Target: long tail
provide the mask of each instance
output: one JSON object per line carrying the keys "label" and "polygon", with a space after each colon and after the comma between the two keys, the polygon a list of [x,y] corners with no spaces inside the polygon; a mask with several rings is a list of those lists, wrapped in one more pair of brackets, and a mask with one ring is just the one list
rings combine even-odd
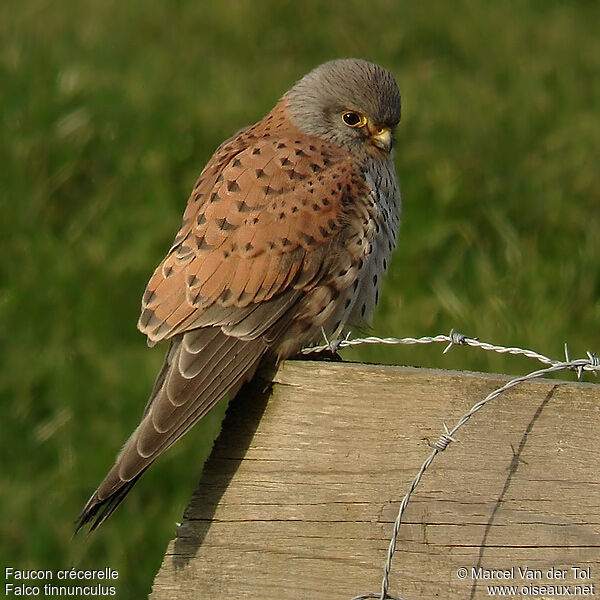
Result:
{"label": "long tail", "polygon": [[227,335],[218,327],[208,327],[191,331],[173,338],[141,422],[124,446],[117,458],[115,464],[89,500],[76,520],[76,532],[91,521],[90,531],[95,529],[112,514],[143,473],[157,457],[180,438],[226,394],[235,395],[241,386],[253,376],[260,361],[267,349],[267,345],[262,339],[244,340]]}

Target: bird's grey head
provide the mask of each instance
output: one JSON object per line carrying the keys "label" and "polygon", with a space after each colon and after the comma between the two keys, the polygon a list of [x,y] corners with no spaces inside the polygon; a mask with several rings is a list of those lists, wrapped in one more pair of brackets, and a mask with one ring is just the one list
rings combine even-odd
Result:
{"label": "bird's grey head", "polygon": [[374,155],[389,153],[392,147],[393,130],[400,120],[400,95],[395,79],[388,71],[377,65],[360,59],[339,59],[322,64],[298,81],[285,96],[293,119],[303,132],[320,137],[352,151],[366,151]]}

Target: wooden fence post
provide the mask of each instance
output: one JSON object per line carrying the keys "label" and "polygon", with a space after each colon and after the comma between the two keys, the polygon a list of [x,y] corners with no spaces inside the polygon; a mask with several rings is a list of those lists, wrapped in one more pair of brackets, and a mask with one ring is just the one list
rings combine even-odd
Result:
{"label": "wooden fence post", "polygon": [[[170,544],[152,590],[151,600],[239,599],[278,600],[317,599],[348,600],[359,595],[380,590],[384,562],[399,503],[445,423],[451,426],[476,402],[507,381],[507,376],[361,364],[287,361],[274,374],[272,391],[258,382],[231,404],[226,421],[174,540]],[[391,592],[406,599],[489,598],[488,585],[516,585],[520,594],[543,598],[545,594],[523,586],[562,585],[581,586],[579,596],[600,595],[600,472],[597,449],[600,438],[600,386],[546,379],[525,383],[503,394],[475,415],[457,436],[459,440],[438,456],[410,500],[400,532],[391,574]],[[490,570],[511,570],[507,576],[486,577]],[[551,577],[550,568],[565,573],[563,578]],[[531,568],[533,576],[517,569]]]}

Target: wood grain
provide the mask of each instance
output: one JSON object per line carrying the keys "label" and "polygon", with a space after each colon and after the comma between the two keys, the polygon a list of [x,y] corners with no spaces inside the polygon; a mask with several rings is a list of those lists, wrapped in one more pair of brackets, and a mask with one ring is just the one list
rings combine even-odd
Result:
{"label": "wood grain", "polygon": [[[150,597],[154,600],[217,598],[299,599],[308,598],[349,599],[364,592],[378,592],[393,522],[403,495],[446,422],[450,427],[476,402],[507,381],[506,376],[358,364],[288,361],[273,375],[273,389],[258,381],[231,404],[224,426],[174,540],[168,548]],[[471,568],[500,569],[515,567],[515,580],[495,583],[520,585],[595,584],[600,595],[600,474],[597,457],[597,441],[600,437],[600,387],[593,384],[540,380],[520,385],[483,408],[458,434],[459,441],[437,457],[410,501],[400,533],[391,576],[391,592],[408,599],[451,598],[489,598],[486,581],[473,579]],[[542,581],[522,581],[516,568],[526,566],[544,571]],[[574,581],[571,566],[591,567],[591,579]],[[565,580],[549,580],[545,576],[549,568],[568,569]],[[467,579],[458,579],[457,568],[468,567]]]}

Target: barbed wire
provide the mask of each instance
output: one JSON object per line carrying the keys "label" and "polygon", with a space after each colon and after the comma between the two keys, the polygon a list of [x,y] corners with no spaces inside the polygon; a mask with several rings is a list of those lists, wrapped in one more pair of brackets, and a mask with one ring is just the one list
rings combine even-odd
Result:
{"label": "barbed wire", "polygon": [[564,349],[565,361],[555,360],[537,352],[528,349],[501,346],[481,341],[452,330],[448,335],[427,336],[418,338],[411,337],[401,338],[386,338],[372,337],[350,339],[348,335],[345,339],[329,341],[324,334],[326,344],[305,349],[300,352],[305,355],[325,351],[335,353],[340,349],[366,344],[409,345],[418,344],[447,343],[443,353],[447,353],[454,345],[465,345],[503,354],[521,355],[538,361],[549,366],[512,379],[502,386],[494,390],[483,399],[472,406],[469,411],[462,416],[451,430],[443,422],[444,432],[431,446],[432,451],[422,464],[402,500],[394,524],[386,559],[380,592],[363,594],[352,598],[352,600],[403,600],[402,598],[388,594],[389,581],[393,559],[397,545],[397,539],[405,510],[415,489],[419,484],[424,474],[439,453],[443,451],[453,442],[458,441],[454,436],[470,419],[475,414],[490,402],[508,390],[524,382],[539,378],[549,374],[564,370],[572,370],[577,372],[577,376],[580,381],[584,372],[592,372],[596,377],[600,371],[600,357],[588,350],[586,358],[572,360],[566,343]]}

